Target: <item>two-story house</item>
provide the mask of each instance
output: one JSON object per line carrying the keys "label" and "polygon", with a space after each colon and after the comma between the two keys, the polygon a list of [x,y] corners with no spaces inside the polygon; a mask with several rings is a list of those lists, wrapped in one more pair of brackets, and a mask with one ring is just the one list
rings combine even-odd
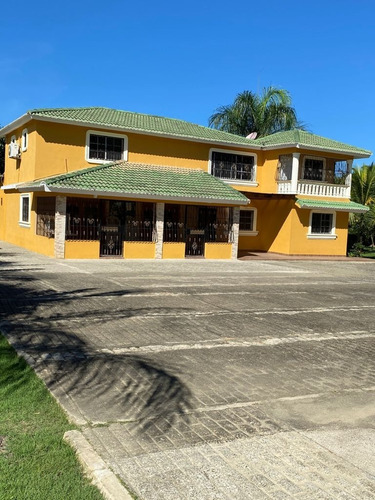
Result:
{"label": "two-story house", "polygon": [[362,212],[368,209],[350,201],[351,172],[353,159],[371,156],[369,151],[298,130],[278,133],[258,139],[246,138],[179,120],[103,108],[39,109],[30,111],[0,130],[0,136],[6,136],[7,154],[0,204],[0,238],[31,250],[60,258],[88,258],[111,257],[138,258],[173,258],[200,257],[222,259],[237,258],[238,251],[265,251],[303,255],[346,255],[348,212]]}

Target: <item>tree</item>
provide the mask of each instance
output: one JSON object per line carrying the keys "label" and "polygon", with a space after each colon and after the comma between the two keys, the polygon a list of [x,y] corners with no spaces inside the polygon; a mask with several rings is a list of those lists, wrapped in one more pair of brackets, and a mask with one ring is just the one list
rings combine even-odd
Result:
{"label": "tree", "polygon": [[246,136],[252,132],[256,132],[259,137],[269,135],[279,131],[290,130],[294,128],[304,128],[302,124],[298,122],[295,109],[291,105],[292,101],[290,95],[286,90],[280,89],[271,86],[263,89],[261,96],[250,91],[244,91],[238,94],[232,104],[219,107],[216,111],[209,119],[209,126],[216,129],[232,133],[237,135]]}
{"label": "tree", "polygon": [[375,230],[375,166],[373,163],[370,165],[364,165],[361,167],[356,167],[353,169],[351,195],[352,200],[356,202],[369,207],[369,212],[358,214],[351,214],[350,221],[350,232],[356,236],[358,241],[361,245],[371,241],[371,245],[374,246]]}

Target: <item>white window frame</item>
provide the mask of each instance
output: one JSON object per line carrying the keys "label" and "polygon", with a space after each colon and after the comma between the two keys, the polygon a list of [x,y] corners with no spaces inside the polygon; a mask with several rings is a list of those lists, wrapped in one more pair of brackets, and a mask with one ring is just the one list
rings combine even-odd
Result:
{"label": "white window frame", "polygon": [[8,152],[8,157],[10,158],[14,158],[10,156],[10,145],[12,144],[16,144],[17,142],[16,135],[12,135],[10,141]]}
{"label": "white window frame", "polygon": [[244,207],[240,207],[240,212],[243,211],[252,211],[253,213],[253,229],[252,231],[246,230],[241,230],[240,227],[240,223],[239,226],[239,234],[242,235],[253,236],[257,236],[259,232],[258,230],[257,232],[257,208],[252,207],[248,207],[242,206]]}
{"label": "white window frame", "polygon": [[[309,220],[309,227],[307,237],[309,239],[335,239],[337,238],[336,229],[336,212],[334,211],[322,210],[312,210],[310,211]],[[328,214],[332,215],[332,228],[330,233],[312,233],[312,218],[314,213],[317,213]]]}
{"label": "white window frame", "polygon": [[98,135],[108,137],[122,138],[124,141],[123,159],[118,161],[128,161],[128,139],[127,135],[123,134],[119,134],[110,132],[106,132],[94,130],[88,130],[86,133],[85,159],[88,163],[99,164],[111,163],[115,160],[107,160],[93,159],[89,158],[90,144],[90,135]]}
{"label": "white window frame", "polygon": [[28,129],[26,128],[22,130],[21,139],[21,148],[22,152],[23,152],[27,151],[28,145]]}
{"label": "white window frame", "polygon": [[[30,227],[30,223],[31,205],[31,199],[30,194],[21,194],[20,197],[20,201],[19,220],[19,225],[23,227]],[[28,220],[26,221],[22,220],[23,212],[23,201],[24,199],[28,199]]]}
{"label": "white window frame", "polygon": [[250,156],[254,158],[254,163],[253,167],[254,171],[254,181],[245,181],[241,180],[229,179],[220,178],[220,180],[226,183],[235,185],[252,186],[256,187],[260,184],[256,181],[257,177],[257,154],[255,153],[237,150],[224,149],[214,148],[210,148],[209,153],[208,171],[212,176],[212,153],[215,152],[231,154],[236,154],[244,156]]}
{"label": "white window frame", "polygon": [[[315,182],[325,182],[326,170],[326,158],[316,156],[308,155],[303,157],[303,165],[302,180],[305,181],[314,183]],[[311,180],[305,179],[305,163],[307,159],[314,160],[319,160],[323,162],[322,175],[322,179],[321,181],[315,180]]]}

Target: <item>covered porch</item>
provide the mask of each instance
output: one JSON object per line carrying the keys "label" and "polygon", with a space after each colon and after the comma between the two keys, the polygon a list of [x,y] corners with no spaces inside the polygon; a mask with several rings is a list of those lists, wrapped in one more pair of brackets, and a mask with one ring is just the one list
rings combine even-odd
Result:
{"label": "covered porch", "polygon": [[[36,235],[55,239],[55,256],[59,258],[176,258],[203,258],[228,259],[237,257],[239,222],[239,207],[248,203],[248,199],[240,193],[212,176],[200,170],[116,163],[47,179],[19,188],[22,192],[35,191]],[[104,188],[103,172],[107,189],[96,190],[99,180]]]}

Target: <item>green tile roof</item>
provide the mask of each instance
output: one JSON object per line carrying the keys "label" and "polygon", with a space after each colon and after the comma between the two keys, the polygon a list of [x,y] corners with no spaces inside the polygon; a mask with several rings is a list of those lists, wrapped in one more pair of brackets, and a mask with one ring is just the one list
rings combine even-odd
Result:
{"label": "green tile roof", "polygon": [[297,129],[295,129],[288,131],[280,132],[267,136],[259,138],[253,141],[254,143],[267,149],[267,147],[297,145],[300,147],[310,149],[310,148],[337,152],[346,153],[350,155],[369,156],[371,155],[371,151],[360,148],[313,134],[309,132]]}
{"label": "green tile roof", "polygon": [[367,212],[369,209],[369,207],[350,201],[342,201],[344,202],[336,201],[329,201],[313,199],[297,198],[296,203],[300,208],[317,209],[328,209],[338,211],[354,212],[358,213]]}
{"label": "green tile roof", "polygon": [[246,205],[249,201],[244,195],[225,183],[202,170],[141,164],[126,162],[118,162],[84,169],[65,174],[42,179],[31,183],[27,183],[16,186],[21,191],[32,191],[47,190],[45,191],[84,194],[95,194],[133,198],[145,198],[159,200],[180,201],[235,205]]}
{"label": "green tile roof", "polygon": [[88,107],[86,108],[68,108],[46,109],[35,109],[28,111],[28,114],[33,117],[49,118],[53,120],[61,120],[76,123],[78,122],[99,127],[103,126],[118,129],[131,131],[165,135],[178,138],[186,138],[215,143],[251,147],[252,141],[243,137],[188,122],[182,120],[113,109],[100,107]]}
{"label": "green tile roof", "polygon": [[304,131],[296,129],[284,132],[280,132],[253,140],[243,137],[181,120],[120,110],[101,107],[86,107],[82,108],[59,108],[37,109],[30,110],[20,118],[0,130],[0,136],[10,132],[21,123],[26,123],[28,119],[41,119],[99,128],[108,128],[114,131],[125,131],[164,136],[180,139],[184,139],[209,143],[213,145],[226,145],[232,147],[240,147],[252,150],[293,147],[302,147],[307,149],[340,153],[359,158],[371,156],[371,151],[326,138]]}

